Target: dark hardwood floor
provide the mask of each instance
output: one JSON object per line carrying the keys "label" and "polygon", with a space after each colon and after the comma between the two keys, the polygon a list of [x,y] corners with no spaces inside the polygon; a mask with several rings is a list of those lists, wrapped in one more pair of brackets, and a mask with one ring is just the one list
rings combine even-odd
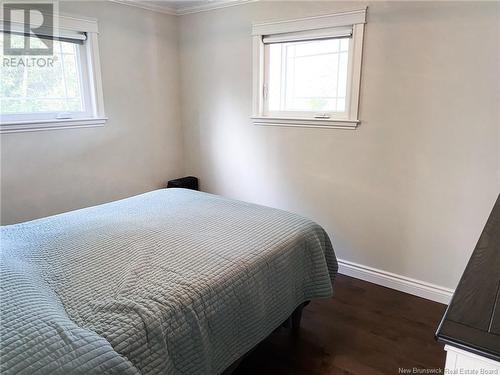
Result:
{"label": "dark hardwood floor", "polygon": [[280,328],[256,348],[240,365],[233,374],[237,375],[256,374],[359,374],[363,375],[376,374],[398,374],[399,368],[443,368],[445,360],[443,346],[435,341],[434,334],[445,309],[444,305],[339,274],[334,287],[335,295],[333,299],[314,301],[304,309],[299,333],[294,336],[290,329]]}

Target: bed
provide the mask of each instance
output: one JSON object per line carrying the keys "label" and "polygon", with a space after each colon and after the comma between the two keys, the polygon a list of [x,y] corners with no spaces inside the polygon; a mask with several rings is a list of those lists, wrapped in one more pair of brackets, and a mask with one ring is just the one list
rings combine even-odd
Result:
{"label": "bed", "polygon": [[161,189],[119,201],[18,224],[1,227],[1,373],[7,374],[220,374],[283,323],[298,306],[312,299],[330,297],[337,264],[329,238],[321,227],[308,219],[283,211],[184,189]]}

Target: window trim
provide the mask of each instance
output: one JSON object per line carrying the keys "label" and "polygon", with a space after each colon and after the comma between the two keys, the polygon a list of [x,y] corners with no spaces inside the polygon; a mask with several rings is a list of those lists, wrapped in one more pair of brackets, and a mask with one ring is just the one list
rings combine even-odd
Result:
{"label": "window trim", "polygon": [[95,127],[104,126],[107,120],[107,117],[94,117],[92,118],[86,118],[46,120],[38,120],[7,122],[2,122],[1,124],[0,133],[9,133],[34,131],[78,128]]}
{"label": "window trim", "polygon": [[[296,19],[261,23],[254,23],[252,28],[253,50],[253,105],[251,118],[254,125],[294,126],[329,128],[354,129],[360,124],[359,115],[359,101],[364,25],[366,21],[366,8],[339,13]],[[352,26],[352,38],[348,56],[352,61],[348,75],[348,84],[347,91],[349,96],[346,102],[347,108],[346,115],[337,116],[326,119],[322,118],[296,116],[291,117],[284,115],[276,116],[276,113],[266,113],[264,96],[265,86],[265,72],[267,68],[265,48],[262,37],[277,34],[302,32],[330,28]]]}
{"label": "window trim", "polygon": [[[81,18],[68,15],[54,15],[54,24],[58,30],[67,30],[71,32],[87,33],[87,37],[86,42],[82,45],[85,49],[83,59],[87,64],[81,68],[86,70],[87,82],[81,83],[88,86],[88,96],[82,99],[86,101],[89,100],[90,107],[86,116],[67,119],[42,119],[6,121],[0,121],[0,133],[7,133],[33,131],[63,129],[82,127],[86,127],[103,126],[107,120],[104,109],[104,102],[102,86],[98,40],[98,25],[96,19],[88,18]],[[20,22],[11,21],[12,24],[19,26],[24,25]],[[45,16],[52,17],[52,15],[43,15]]]}

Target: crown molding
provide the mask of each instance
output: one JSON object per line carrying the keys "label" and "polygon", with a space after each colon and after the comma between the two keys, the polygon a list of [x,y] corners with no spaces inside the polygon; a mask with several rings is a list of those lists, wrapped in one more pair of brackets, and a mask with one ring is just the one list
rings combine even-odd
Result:
{"label": "crown molding", "polygon": [[171,15],[178,15],[176,10],[172,7],[167,5],[161,6],[141,1],[131,0],[108,0],[114,3],[138,8],[160,13]]}
{"label": "crown molding", "polygon": [[167,4],[163,5],[152,4],[146,1],[136,0],[109,0],[109,1],[120,4],[148,10],[155,12],[171,15],[179,16],[196,13],[231,7],[259,1],[260,0],[223,0],[216,2],[208,2],[204,4],[181,8],[177,9]]}
{"label": "crown molding", "polygon": [[178,16],[189,14],[202,12],[236,6],[259,1],[260,0],[224,0],[216,3],[212,2],[208,2],[205,4],[189,7],[181,8],[176,11],[176,15],[180,15]]}

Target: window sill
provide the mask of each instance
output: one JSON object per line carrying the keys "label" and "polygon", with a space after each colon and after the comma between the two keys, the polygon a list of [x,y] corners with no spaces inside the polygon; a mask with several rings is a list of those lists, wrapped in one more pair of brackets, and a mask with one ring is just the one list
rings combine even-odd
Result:
{"label": "window sill", "polygon": [[35,131],[64,129],[77,128],[96,127],[103,126],[106,122],[108,118],[102,117],[100,118],[92,118],[72,119],[50,120],[27,121],[5,122],[0,123],[0,133],[9,133]]}
{"label": "window sill", "polygon": [[252,116],[252,120],[254,125],[274,126],[297,127],[327,128],[340,129],[356,129],[360,122],[359,120],[328,119],[319,119],[297,118],[274,117],[266,116]]}

